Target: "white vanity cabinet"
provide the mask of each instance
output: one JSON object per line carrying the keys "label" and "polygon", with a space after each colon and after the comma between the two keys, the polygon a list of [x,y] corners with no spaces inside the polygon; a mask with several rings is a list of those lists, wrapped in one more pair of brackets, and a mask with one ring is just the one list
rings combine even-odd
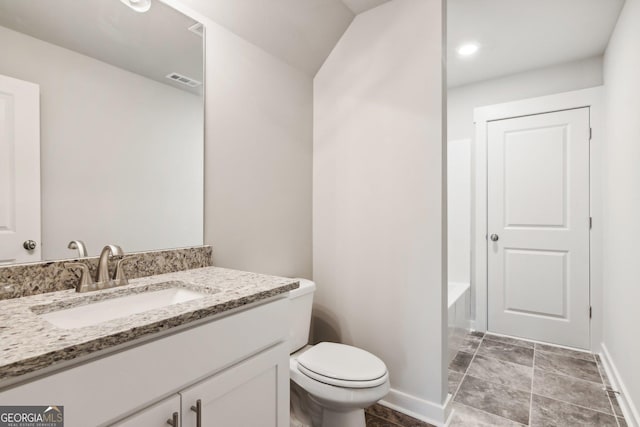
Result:
{"label": "white vanity cabinet", "polygon": [[114,427],[157,427],[170,425],[188,427],[220,426],[229,427],[278,427],[288,423],[288,405],[283,408],[278,399],[285,399],[288,403],[288,396],[283,396],[289,389],[288,376],[278,372],[289,366],[281,366],[281,352],[287,348],[285,344],[280,344],[198,383],[160,402],[138,412],[115,424]]}
{"label": "white vanity cabinet", "polygon": [[[274,427],[279,425],[278,420],[287,417],[288,423],[288,404],[284,413],[278,413],[279,409],[278,400],[284,398],[288,401],[289,384],[288,379],[288,364],[282,367],[279,363],[279,352],[274,349],[260,354],[200,383],[195,385],[180,393],[182,398],[182,426],[198,427],[197,412],[192,409],[200,404],[201,426],[254,427]],[[286,379],[279,370],[287,369]],[[286,392],[286,397],[279,395]]]}
{"label": "white vanity cabinet", "polygon": [[192,327],[168,329],[163,336],[157,334],[150,339],[109,348],[99,357],[91,353],[92,358],[84,363],[76,363],[54,372],[44,373],[36,379],[0,389],[0,405],[64,405],[65,427],[105,426],[166,427],[174,412],[178,412],[179,426],[198,427],[197,414],[190,408],[200,401],[201,411],[201,427],[289,427],[289,397],[288,300],[284,297],[199,323]]}
{"label": "white vanity cabinet", "polygon": [[113,427],[152,427],[169,426],[168,420],[173,422],[175,416],[177,427],[180,426],[180,417],[181,403],[180,396],[177,394],[138,412],[122,421],[114,424]]}

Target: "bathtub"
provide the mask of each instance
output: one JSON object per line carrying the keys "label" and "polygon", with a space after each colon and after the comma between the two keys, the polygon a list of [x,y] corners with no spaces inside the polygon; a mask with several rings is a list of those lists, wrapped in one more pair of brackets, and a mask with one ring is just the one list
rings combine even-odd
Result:
{"label": "bathtub", "polygon": [[470,330],[470,283],[449,282],[448,287],[448,346],[449,362],[453,359],[458,351],[463,341],[465,336]]}

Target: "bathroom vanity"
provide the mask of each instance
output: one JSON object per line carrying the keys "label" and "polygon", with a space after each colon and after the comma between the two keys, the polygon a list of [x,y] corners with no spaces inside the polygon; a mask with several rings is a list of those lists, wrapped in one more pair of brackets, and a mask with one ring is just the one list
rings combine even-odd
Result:
{"label": "bathroom vanity", "polygon": [[[299,286],[295,280],[211,267],[134,279],[129,286],[83,294],[68,290],[0,301],[0,405],[64,405],[65,426],[212,426],[289,426],[289,349],[286,342],[289,334],[287,292]],[[128,314],[123,317],[109,312],[115,300],[121,309],[111,310]],[[136,312],[136,307],[153,303],[156,308]]]}

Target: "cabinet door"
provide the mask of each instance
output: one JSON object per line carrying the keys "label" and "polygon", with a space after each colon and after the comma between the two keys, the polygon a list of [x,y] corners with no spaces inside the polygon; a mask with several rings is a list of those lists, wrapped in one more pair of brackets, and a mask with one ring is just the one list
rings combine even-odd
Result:
{"label": "cabinet door", "polygon": [[[178,421],[180,417],[180,395],[176,394],[163,400],[158,403],[140,411],[121,421],[112,425],[115,427],[169,427],[168,420],[172,420],[174,413],[178,414]],[[182,425],[179,421],[176,427]]]}
{"label": "cabinet door", "polygon": [[[289,358],[287,345],[282,343],[225,370],[181,392],[182,398],[182,418],[184,427],[213,427],[217,426],[232,427],[289,427]],[[191,407],[196,407],[200,400],[201,425],[197,424],[197,414]]]}

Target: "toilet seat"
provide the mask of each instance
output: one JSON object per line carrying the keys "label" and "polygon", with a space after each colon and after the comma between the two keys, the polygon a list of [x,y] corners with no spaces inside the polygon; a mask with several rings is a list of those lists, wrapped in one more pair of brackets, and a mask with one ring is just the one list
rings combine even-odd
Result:
{"label": "toilet seat", "polygon": [[344,409],[357,407],[362,408],[369,406],[384,397],[388,392],[390,387],[388,373],[385,377],[385,382],[375,387],[361,388],[349,388],[331,385],[312,378],[301,371],[296,356],[290,357],[290,379],[308,393],[312,399],[319,402],[323,402],[323,406],[329,406],[333,408],[340,408]]}
{"label": "toilet seat", "polygon": [[384,384],[388,379],[388,374],[385,364],[379,358],[364,350],[343,344],[322,342],[306,351],[297,358],[299,371],[310,378],[323,383],[342,388],[372,388]]}

